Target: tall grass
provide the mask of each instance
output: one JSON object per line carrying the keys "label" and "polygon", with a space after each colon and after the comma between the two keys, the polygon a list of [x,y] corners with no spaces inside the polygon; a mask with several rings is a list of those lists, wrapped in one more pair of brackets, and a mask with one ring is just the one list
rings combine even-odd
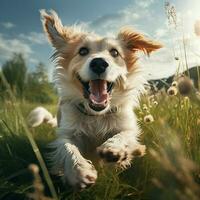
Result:
{"label": "tall grass", "polygon": [[[18,119],[23,130],[29,141],[33,151],[39,163],[43,173],[46,181],[50,190],[52,196],[55,200],[58,199],[57,194],[54,187],[51,179],[48,172],[46,165],[38,147],[38,146],[33,137],[33,136],[29,130],[27,123],[26,123],[19,105],[17,102],[15,97],[7,81],[3,75],[2,73],[1,75],[1,79],[4,84],[6,88],[11,101],[12,105],[14,111],[18,117]],[[9,131],[12,136],[14,136],[12,131],[8,125],[7,124],[5,120],[2,120],[2,122],[6,127]],[[13,154],[11,153],[13,152],[9,151],[10,154]]]}
{"label": "tall grass", "polygon": [[[40,161],[36,155],[40,150],[41,154],[47,152],[46,144],[55,138],[55,130],[46,125],[33,129],[28,129],[31,138],[38,147],[32,146],[27,136],[27,127],[24,120],[31,109],[37,106],[26,102],[19,102],[12,98],[0,102],[0,199],[26,199],[28,194],[34,189],[34,183],[27,167],[32,163],[39,165],[42,170],[40,174],[45,188],[44,192],[47,196],[51,196],[55,199],[96,199],[123,199],[127,200],[132,199],[137,200],[150,199],[148,200],[164,199],[168,200],[187,199],[199,199],[200,183],[200,172],[199,168],[200,162],[200,102],[193,91],[187,98],[178,94],[175,96],[168,96],[165,91],[160,91],[152,96],[147,95],[141,96],[140,105],[135,111],[138,117],[138,122],[142,131],[141,140],[147,147],[147,154],[142,158],[137,158],[133,160],[132,167],[124,171],[115,169],[111,166],[97,166],[99,176],[96,185],[80,193],[74,191],[67,185],[62,184],[59,177],[50,176],[54,184],[57,197],[53,196],[49,189],[48,178],[44,172],[46,169],[41,167]],[[56,110],[56,105],[43,105],[54,113]],[[144,117],[151,115],[153,120],[145,121]]]}

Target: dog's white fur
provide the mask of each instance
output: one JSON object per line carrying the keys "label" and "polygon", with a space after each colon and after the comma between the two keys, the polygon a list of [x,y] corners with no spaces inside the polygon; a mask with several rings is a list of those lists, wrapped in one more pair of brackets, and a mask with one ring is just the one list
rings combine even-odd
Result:
{"label": "dog's white fur", "polygon": [[[60,99],[59,113],[59,125],[57,131],[58,138],[50,145],[54,151],[49,154],[50,161],[52,165],[52,171],[56,173],[63,172],[64,178],[73,186],[77,186],[82,189],[96,182],[97,172],[89,158],[96,162],[100,156],[105,161],[116,162],[119,166],[124,167],[129,166],[132,159],[137,154],[143,155],[145,150],[145,146],[139,144],[138,139],[140,132],[135,114],[133,113],[133,109],[137,104],[138,97],[143,90],[143,86],[145,82],[141,68],[136,66],[135,51],[142,50],[148,54],[152,51],[158,49],[162,46],[155,42],[148,40],[141,35],[129,29],[119,33],[118,38],[102,38],[92,33],[86,33],[76,27],[64,27],[54,10],[49,14],[42,10],[41,13],[44,29],[50,41],[56,50],[54,57],[57,63],[54,79],[57,87]],[[91,73],[89,67],[91,60],[98,57],[104,58],[109,65],[106,72],[99,78],[109,81],[116,82],[108,106],[103,110],[98,112],[90,108],[88,103],[88,99],[84,98],[83,94],[77,85],[75,79],[77,73],[83,81],[88,81],[95,78]],[[86,44],[90,46],[91,52],[89,56],[81,57],[76,53],[80,47]],[[120,58],[113,58],[107,50],[115,46],[121,56]],[[81,102],[84,107],[84,110],[88,115],[76,108]],[[114,107],[116,112],[111,112]],[[99,47],[99,41],[102,43]],[[48,115],[50,113],[44,112]]]}

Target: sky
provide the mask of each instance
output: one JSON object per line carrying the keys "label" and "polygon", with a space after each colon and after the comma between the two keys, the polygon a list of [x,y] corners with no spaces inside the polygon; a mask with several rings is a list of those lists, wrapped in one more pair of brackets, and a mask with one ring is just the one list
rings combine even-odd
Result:
{"label": "sky", "polygon": [[[0,67],[7,60],[11,58],[14,53],[23,53],[30,71],[33,70],[39,62],[43,62],[47,67],[50,79],[54,65],[50,60],[53,50],[48,42],[43,32],[39,11],[41,9],[52,9],[56,11],[61,19],[64,25],[68,25],[79,24],[87,30],[95,32],[103,36],[115,36],[121,27],[126,26],[130,26],[148,36],[149,38],[157,40],[164,44],[164,48],[159,51],[152,54],[149,58],[141,55],[141,65],[144,67],[147,78],[152,79],[166,77],[174,73],[177,69],[180,62],[182,70],[184,69],[184,62],[183,45],[182,41],[184,32],[185,43],[187,54],[188,65],[191,67],[200,64],[200,37],[196,36],[194,32],[194,27],[195,21],[200,19],[200,0],[169,0],[170,4],[175,6],[178,26],[176,31],[173,26],[169,26],[164,7],[166,1],[162,0],[74,0],[1,0],[0,13]],[[178,56],[179,60],[173,58]]]}

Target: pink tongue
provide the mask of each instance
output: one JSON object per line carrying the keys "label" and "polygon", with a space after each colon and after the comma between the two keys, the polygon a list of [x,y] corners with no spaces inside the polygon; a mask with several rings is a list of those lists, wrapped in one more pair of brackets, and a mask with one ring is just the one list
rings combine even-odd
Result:
{"label": "pink tongue", "polygon": [[90,96],[90,100],[95,104],[106,104],[108,97],[109,96],[107,92],[107,81],[98,79],[96,80],[94,80],[90,81],[90,92],[91,92]]}

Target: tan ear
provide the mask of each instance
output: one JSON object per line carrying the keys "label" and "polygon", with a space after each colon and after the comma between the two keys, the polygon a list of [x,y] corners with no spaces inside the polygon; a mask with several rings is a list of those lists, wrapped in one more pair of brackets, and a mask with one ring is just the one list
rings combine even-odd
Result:
{"label": "tan ear", "polygon": [[130,28],[124,28],[119,32],[118,37],[118,39],[122,42],[123,42],[126,48],[133,52],[135,52],[139,50],[143,51],[144,53],[148,55],[152,52],[163,47],[159,42],[154,41],[147,38],[142,34],[137,32]]}
{"label": "tan ear", "polygon": [[51,10],[49,15],[45,10],[40,10],[41,18],[41,19],[43,23],[43,27],[45,32],[48,37],[49,41],[51,42],[53,46],[57,48],[62,46],[65,42],[67,38],[64,32],[64,28],[56,12],[52,10]]}

